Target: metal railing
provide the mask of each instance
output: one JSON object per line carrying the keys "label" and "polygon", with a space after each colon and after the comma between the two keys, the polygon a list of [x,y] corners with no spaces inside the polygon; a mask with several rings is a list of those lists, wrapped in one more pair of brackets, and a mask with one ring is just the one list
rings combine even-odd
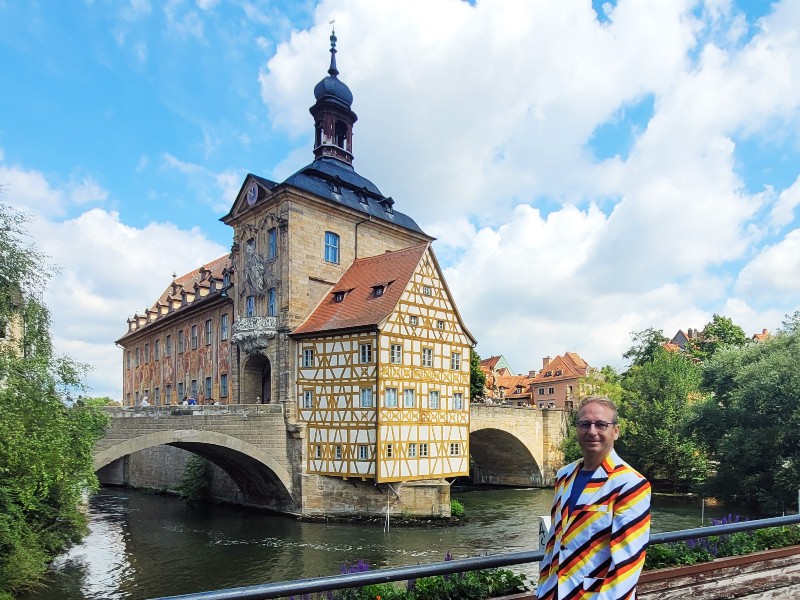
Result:
{"label": "metal railing", "polygon": [[144,407],[102,407],[103,411],[113,418],[138,417],[162,417],[167,418],[171,416],[195,416],[232,415],[275,414],[283,412],[282,405],[277,403],[270,403],[266,404],[234,404],[202,405],[152,405]]}
{"label": "metal railing", "polygon": [[[257,600],[286,597],[384,583],[500,567],[504,567],[541,561],[544,551],[537,550],[456,560],[420,565],[397,567],[364,572],[273,583],[166,597],[158,600]],[[650,545],[675,542],[684,540],[800,523],[800,515],[778,517],[654,534],[650,539]]]}

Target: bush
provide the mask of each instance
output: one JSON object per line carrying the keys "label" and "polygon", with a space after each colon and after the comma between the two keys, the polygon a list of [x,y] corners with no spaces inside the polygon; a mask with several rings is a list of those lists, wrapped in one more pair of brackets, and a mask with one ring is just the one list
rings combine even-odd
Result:
{"label": "bush", "polygon": [[[645,563],[645,569],[652,569],[693,564],[710,561],[717,558],[742,555],[777,548],[800,544],[800,527],[793,525],[776,527],[689,540],[673,543],[655,545],[648,548]],[[713,526],[740,521],[739,516],[729,516],[720,520],[712,520]]]}
{"label": "bush", "polygon": [[455,499],[451,499],[450,506],[451,504],[451,516],[456,518],[460,518],[464,516],[465,512],[464,505],[460,501]]}
{"label": "bush", "polygon": [[211,464],[206,460],[198,456],[194,455],[188,461],[183,474],[182,480],[178,488],[179,495],[188,503],[193,505],[208,500],[212,479]]}

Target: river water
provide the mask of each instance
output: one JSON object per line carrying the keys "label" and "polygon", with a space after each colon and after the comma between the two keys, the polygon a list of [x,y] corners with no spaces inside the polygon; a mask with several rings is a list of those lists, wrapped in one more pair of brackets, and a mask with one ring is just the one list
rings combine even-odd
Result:
{"label": "river water", "polygon": [[[89,503],[90,534],[79,544],[55,561],[45,588],[25,600],[133,600],[340,573],[342,564],[366,560],[374,568],[442,561],[449,550],[455,558],[538,549],[538,516],[548,513],[552,497],[551,489],[505,489],[453,492],[451,496],[463,502],[468,518],[463,525],[445,528],[425,526],[405,527],[396,526],[385,532],[381,524],[302,523],[292,519],[251,510],[224,506],[189,507],[178,498],[105,487]],[[700,526],[701,513],[700,500],[655,495],[652,507],[653,532],[668,531]],[[536,566],[513,567],[531,577],[535,575]],[[706,519],[721,515],[721,509],[705,509]]]}

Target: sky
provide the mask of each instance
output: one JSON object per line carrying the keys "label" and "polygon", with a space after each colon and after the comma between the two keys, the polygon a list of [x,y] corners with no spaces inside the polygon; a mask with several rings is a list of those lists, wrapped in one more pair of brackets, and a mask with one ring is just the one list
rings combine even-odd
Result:
{"label": "sky", "polygon": [[248,172],[279,182],[312,161],[314,85],[328,73],[330,22],[335,19],[340,77],[354,93],[354,166],[437,240],[433,246],[480,356],[504,355],[518,374],[541,368],[543,357],[576,351],[592,365],[624,368],[632,333],[654,326],[670,337],[680,329],[701,328],[717,313],[730,317],[749,334],[775,328],[800,307],[800,1],[668,0],[589,1],[464,0],[76,0],[0,1],[0,201],[29,213],[31,239],[61,270],[43,297],[51,310],[55,349],[93,367],[88,379],[92,395],[121,398],[122,352],[114,343],[127,329],[127,318],[151,305],[172,279],[230,251],[233,231],[219,221],[232,205]]}

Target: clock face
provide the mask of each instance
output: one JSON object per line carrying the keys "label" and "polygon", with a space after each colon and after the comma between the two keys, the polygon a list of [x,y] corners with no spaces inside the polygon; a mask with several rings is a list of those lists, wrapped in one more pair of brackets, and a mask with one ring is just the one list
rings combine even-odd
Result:
{"label": "clock face", "polygon": [[252,206],[256,201],[258,197],[258,186],[254,181],[248,188],[246,194],[246,198],[248,205]]}

